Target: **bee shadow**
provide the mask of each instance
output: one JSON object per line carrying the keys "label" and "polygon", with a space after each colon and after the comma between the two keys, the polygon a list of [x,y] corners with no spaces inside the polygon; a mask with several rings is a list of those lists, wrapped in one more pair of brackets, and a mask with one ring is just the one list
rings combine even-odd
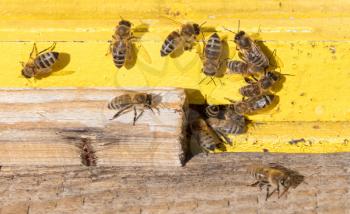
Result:
{"label": "bee shadow", "polygon": [[183,47],[182,46],[178,48],[177,48],[170,54],[168,55],[172,58],[176,58],[181,56],[184,52],[185,51]]}
{"label": "bee shadow", "polygon": [[223,77],[226,72],[227,67],[226,66],[226,62],[229,57],[230,52],[230,48],[227,41],[227,38],[223,38],[222,41],[222,52],[220,58],[220,66],[217,74],[216,77]]}
{"label": "bee shadow", "polygon": [[283,85],[286,80],[286,79],[285,75],[278,73],[277,74],[279,77],[278,81],[276,82],[275,83],[272,87],[271,90],[275,92],[279,92],[283,87]]}
{"label": "bee shadow", "polygon": [[[148,32],[149,32],[149,24],[144,23],[140,23],[142,24],[135,26],[134,30],[133,28],[133,33],[136,38],[137,41],[131,43],[131,46],[130,55],[126,61],[124,67],[129,70],[130,69],[132,69],[135,65],[137,61],[138,54],[140,50],[140,48],[144,48],[145,47],[141,47],[141,45],[140,41],[144,35]],[[140,44],[139,46],[135,43],[139,43]]]}
{"label": "bee shadow", "polygon": [[190,99],[192,103],[205,103],[205,99],[200,90],[195,89],[191,89],[187,88],[185,89],[186,97]]}
{"label": "bee shadow", "polygon": [[38,75],[34,78],[40,80],[40,79],[45,78],[51,75],[59,76],[68,75],[75,73],[75,71],[60,71],[63,69],[70,63],[70,54],[64,52],[60,52],[58,58],[57,62],[52,66],[52,72],[39,75]]}
{"label": "bee shadow", "polygon": [[270,65],[267,69],[267,70],[271,70],[273,71],[277,69],[281,69],[278,58],[279,59],[276,54],[276,50],[272,50],[267,47],[262,40],[255,40],[256,44],[260,47],[262,51],[269,60],[270,64]]}

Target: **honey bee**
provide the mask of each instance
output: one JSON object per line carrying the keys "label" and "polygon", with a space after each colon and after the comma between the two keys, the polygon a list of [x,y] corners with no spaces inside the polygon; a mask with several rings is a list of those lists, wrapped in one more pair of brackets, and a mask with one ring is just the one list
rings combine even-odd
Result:
{"label": "honey bee", "polygon": [[[270,71],[266,73],[258,80],[254,77],[253,78],[254,80],[251,79],[246,77],[245,80],[249,84],[240,88],[239,91],[243,96],[248,97],[252,97],[261,95],[265,93],[279,80],[279,76],[275,73]],[[254,81],[255,79],[255,83]]]}
{"label": "honey bee", "polygon": [[21,62],[23,68],[21,72],[24,77],[27,78],[36,77],[42,75],[49,74],[52,70],[52,66],[57,62],[59,54],[58,52],[53,52],[53,51],[55,47],[56,43],[54,43],[49,47],[38,53],[38,51],[35,43],[34,42],[33,46],[29,59],[27,63]]}
{"label": "honey bee", "polygon": [[[232,73],[239,73],[247,75],[253,74],[260,71],[266,70],[270,64],[269,60],[258,45],[243,31],[240,31],[239,28],[240,22],[238,22],[238,31],[234,37],[234,41],[237,45],[236,49],[239,51],[239,55],[244,62],[241,62],[236,60],[232,60],[227,62],[227,66]],[[224,28],[233,33],[231,30]]]}
{"label": "honey bee", "polygon": [[109,52],[106,54],[112,53],[113,61],[116,67],[120,68],[124,65],[127,60],[130,60],[132,48],[132,43],[135,38],[132,33],[131,28],[132,23],[126,20],[121,20],[118,24],[116,28],[115,32],[112,37],[112,42],[110,45]]}
{"label": "honey bee", "polygon": [[[222,53],[222,42],[218,34],[214,32],[209,38],[203,50],[203,68],[202,70],[206,77],[210,77],[211,79],[214,83],[215,84],[214,78],[212,77],[217,75],[221,65],[220,60]],[[199,83],[200,84],[205,78]]]}
{"label": "honey bee", "polygon": [[244,116],[238,115],[235,118],[227,119],[209,118],[206,120],[209,126],[213,129],[231,145],[232,145],[232,141],[226,136],[230,134],[235,135],[241,134],[246,132],[246,129],[247,125]]}
{"label": "honey bee", "polygon": [[[271,163],[266,166],[264,165],[252,166],[250,170],[251,174],[256,181],[252,184],[248,186],[258,186],[261,191],[263,187],[266,187],[266,196],[265,200],[272,196],[276,191],[278,195],[278,199],[282,197],[289,189],[291,187],[296,188],[304,180],[304,176],[301,175],[297,172],[275,163]],[[284,188],[282,194],[280,194],[280,187]],[[270,194],[270,188],[273,187],[273,190]]]}
{"label": "honey bee", "polygon": [[162,45],[160,52],[161,56],[163,57],[168,55],[172,53],[177,49],[179,48],[183,48],[185,50],[191,50],[195,41],[196,41],[196,37],[200,34],[201,30],[201,25],[199,25],[195,23],[185,23],[187,24],[182,24],[180,31],[174,31],[169,34]]}
{"label": "honey bee", "polygon": [[216,149],[221,147],[223,142],[221,140],[217,134],[210,128],[204,119],[200,118],[198,118],[198,119],[192,122],[191,125],[191,129],[192,133],[199,145],[203,150],[203,151],[207,153],[212,152]]}
{"label": "honey bee", "polygon": [[[112,120],[123,114],[124,114],[133,110],[134,114],[133,125],[135,125],[136,121],[141,117],[144,112],[145,108],[146,108],[154,112],[153,109],[155,109],[159,112],[158,106],[159,106],[161,99],[159,95],[144,93],[132,92],[128,92],[128,93],[118,96],[112,99],[108,104],[108,109],[114,110],[118,110],[118,112],[110,119]],[[137,110],[141,110],[139,114],[138,115]]]}
{"label": "honey bee", "polygon": [[239,51],[242,59],[249,65],[251,65],[247,68],[249,68],[250,72],[258,72],[267,69],[269,66],[269,60],[256,43],[243,31],[239,31],[235,36],[234,38],[234,42],[236,43],[238,51]]}
{"label": "honey bee", "polygon": [[227,99],[233,103],[229,106],[238,114],[241,115],[248,114],[252,114],[269,106],[272,104],[275,98],[276,97],[272,94],[265,94],[263,95],[256,96],[254,97],[250,97],[247,99],[237,102],[234,101],[229,99]]}
{"label": "honey bee", "polygon": [[237,60],[228,60],[226,64],[226,65],[228,69],[228,73],[231,74],[241,74],[244,76],[250,76],[255,74],[257,73],[253,70],[252,69],[252,65],[248,64],[245,62]]}

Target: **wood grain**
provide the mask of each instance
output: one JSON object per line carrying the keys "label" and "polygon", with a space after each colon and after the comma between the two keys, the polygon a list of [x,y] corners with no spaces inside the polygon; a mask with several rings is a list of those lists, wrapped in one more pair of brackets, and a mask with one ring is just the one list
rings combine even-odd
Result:
{"label": "wood grain", "polygon": [[[260,153],[222,153],[220,154],[198,155],[193,158],[183,167],[104,167],[100,166],[92,167],[77,166],[43,167],[2,167],[0,174],[0,201],[1,213],[143,213],[288,213],[348,213],[350,209],[349,205],[350,169],[349,165],[350,157],[349,153],[325,154],[320,155],[312,154],[282,154]],[[265,202],[265,192],[253,187],[247,187],[253,181],[247,171],[247,167],[256,163],[269,163],[276,162],[296,171],[305,176],[305,181],[296,188],[290,190],[286,196],[278,200],[275,195]]]}
{"label": "wood grain", "polygon": [[117,111],[107,109],[107,102],[116,96],[126,93],[130,89],[99,89],[94,89],[8,89],[0,90],[0,165],[43,165],[47,166],[56,165],[78,165],[82,163],[86,165],[123,166],[158,165],[180,166],[184,162],[186,148],[184,143],[183,132],[185,120],[183,108],[185,101],[185,95],[183,89],[164,88],[149,90],[138,88],[134,90],[157,94],[161,96],[162,102],[159,113],[147,111],[141,116],[134,127],[132,124],[133,112],[125,114],[114,120],[110,120]]}

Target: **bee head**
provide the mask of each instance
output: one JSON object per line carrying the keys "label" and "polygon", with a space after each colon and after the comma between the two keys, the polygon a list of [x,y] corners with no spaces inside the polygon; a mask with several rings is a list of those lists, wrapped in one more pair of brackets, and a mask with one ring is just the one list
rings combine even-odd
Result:
{"label": "bee head", "polygon": [[279,78],[277,74],[271,71],[270,71],[266,73],[266,75],[268,78],[273,80],[274,81],[278,81]]}
{"label": "bee head", "polygon": [[212,63],[206,63],[203,68],[202,70],[205,75],[210,76],[214,76],[217,72],[218,69],[216,65]]}
{"label": "bee head", "polygon": [[193,24],[194,32],[195,35],[199,35],[200,33],[200,26],[197,24]]}
{"label": "bee head", "polygon": [[239,32],[235,35],[234,42],[239,46],[242,48],[250,47],[250,41],[249,39],[246,35],[244,31],[241,31]]}
{"label": "bee head", "polygon": [[24,67],[21,71],[21,74],[26,78],[30,78],[34,76],[34,70],[32,68],[28,67]]}
{"label": "bee head", "polygon": [[130,22],[126,20],[121,20],[119,23],[119,25],[123,25],[129,27],[130,29],[131,26],[131,22]]}

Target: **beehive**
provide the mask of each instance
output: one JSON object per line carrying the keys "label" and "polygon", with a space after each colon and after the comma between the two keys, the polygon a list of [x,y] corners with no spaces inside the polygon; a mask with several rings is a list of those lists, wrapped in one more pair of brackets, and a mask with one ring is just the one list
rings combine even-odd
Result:
{"label": "beehive", "polygon": [[[198,23],[207,22],[204,26],[209,30],[216,29],[220,36],[227,39],[230,57],[238,58],[232,39],[233,34],[224,30],[224,27],[235,31],[239,19],[240,27],[256,39],[262,40],[264,45],[270,50],[276,50],[276,59],[282,73],[292,75],[286,77],[282,87],[277,93],[280,102],[273,109],[250,117],[254,121],[259,123],[245,135],[237,137],[234,146],[228,150],[237,152],[266,150],[273,152],[303,152],[320,153],[349,151],[348,139],[349,135],[348,127],[350,116],[346,94],[349,90],[348,77],[349,60],[347,60],[349,29],[344,27],[349,20],[348,14],[350,7],[349,1],[338,1],[336,5],[332,1],[324,0],[316,3],[301,1],[251,1],[247,2],[237,1],[194,1],[188,2],[174,1],[133,1],[131,8],[127,2],[102,1],[103,3],[90,0],[84,1],[32,1],[5,0],[0,2],[1,14],[0,31],[1,87],[94,87],[145,86],[149,87],[170,86],[188,89],[187,93],[190,103],[202,103],[206,94],[209,103],[228,103],[224,98],[240,99],[237,89],[244,84],[242,77],[233,75],[220,78],[224,85],[198,84],[203,77],[201,70],[202,64],[196,49],[191,52],[186,52],[178,58],[160,57],[159,50],[167,34],[173,30],[179,28],[179,24],[169,20],[170,18],[180,22],[193,21]],[[112,33],[120,17],[130,20],[141,31],[137,35],[141,36],[142,49],[134,66],[128,69],[124,68],[117,70],[113,64],[111,56],[105,56]],[[49,77],[35,81],[22,78],[20,74],[21,66],[18,62],[27,60],[34,41],[40,50],[48,47],[53,40],[57,42],[56,50],[69,54],[66,67]],[[295,144],[288,143],[302,138],[306,141]]]}

